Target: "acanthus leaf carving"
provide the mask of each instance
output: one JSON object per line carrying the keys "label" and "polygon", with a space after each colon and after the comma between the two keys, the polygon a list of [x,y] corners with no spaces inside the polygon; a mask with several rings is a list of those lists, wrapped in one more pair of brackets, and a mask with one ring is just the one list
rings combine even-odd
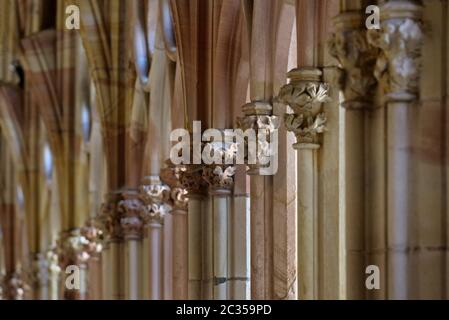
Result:
{"label": "acanthus leaf carving", "polygon": [[143,225],[141,217],[143,210],[143,205],[139,198],[137,193],[133,194],[129,194],[125,195],[125,199],[119,202],[119,212],[121,213],[121,217],[120,221],[125,241],[126,240],[137,240],[141,239],[142,235],[142,229]]}
{"label": "acanthus leaf carving", "polygon": [[225,194],[230,193],[234,185],[234,178],[236,167],[234,166],[221,166],[217,165],[215,166],[206,166],[203,170],[203,178],[208,184],[213,194]]}
{"label": "acanthus leaf carving", "polygon": [[106,197],[106,201],[102,204],[100,213],[97,219],[98,224],[100,225],[107,242],[110,241],[119,240],[123,237],[121,225],[121,218],[120,213],[118,209],[118,204],[122,199],[120,192],[109,193]]}
{"label": "acanthus leaf carving", "polygon": [[411,101],[417,98],[419,91],[419,79],[421,64],[421,48],[423,43],[422,18],[422,6],[413,3],[408,1],[394,1],[385,3],[381,8],[384,17],[382,20],[380,30],[369,30],[368,35],[368,41],[374,46],[379,48],[381,52],[378,57],[374,73],[381,85],[389,100],[398,101]]}
{"label": "acanthus leaf carving", "polygon": [[89,242],[87,246],[88,251],[90,255],[94,255],[99,253],[102,251],[104,238],[103,237],[103,231],[99,225],[96,219],[89,219],[81,229],[81,233]]}
{"label": "acanthus leaf carving", "polygon": [[63,232],[59,241],[58,251],[59,263],[63,268],[69,265],[85,265],[90,257],[89,249],[89,242],[81,232],[81,229],[75,228],[70,230]]}
{"label": "acanthus leaf carving", "polygon": [[143,203],[143,207],[142,216],[144,221],[146,225],[162,224],[165,216],[167,214],[171,211],[170,200],[170,188],[160,180],[160,178],[156,176],[146,177],[144,184],[140,188],[140,197]]}
{"label": "acanthus leaf carving", "polygon": [[188,200],[188,196],[187,198],[188,192],[183,188],[176,187],[171,189],[171,200],[173,204],[173,209],[180,210],[187,210]]}
{"label": "acanthus leaf carving", "polygon": [[[271,156],[273,151],[270,147],[270,143],[274,134],[279,128],[280,122],[278,116],[262,114],[247,114],[243,117],[237,118],[237,127],[243,131],[245,141],[245,161],[250,169],[247,173],[251,175],[255,175],[260,174],[262,169],[268,167],[270,165],[261,163],[260,159],[265,159]],[[258,137],[254,137],[257,143],[255,148],[249,144],[248,140],[245,136],[246,130],[254,130],[254,134]],[[255,109],[254,107],[248,109],[248,105],[256,104],[252,102],[244,106],[242,110]],[[254,158],[256,163],[250,163]],[[263,139],[258,139],[259,135],[263,137]]]}
{"label": "acanthus leaf carving", "polygon": [[336,31],[331,37],[328,44],[330,54],[337,59],[342,69],[339,85],[343,92],[344,98],[343,107],[351,109],[364,108],[373,96],[376,83],[376,79],[373,75],[376,60],[378,53],[378,49],[373,46],[367,41],[366,30],[361,12],[353,11],[343,13],[336,17],[335,24]]}
{"label": "acanthus leaf carving", "polygon": [[166,183],[170,188],[170,201],[172,208],[172,212],[178,212],[187,210],[188,200],[187,194],[188,194],[187,190],[182,186],[181,181],[181,174],[185,169],[184,165],[175,165],[169,160],[167,160],[167,167],[161,170],[161,178],[162,182]]}
{"label": "acanthus leaf carving", "polygon": [[203,179],[202,175],[203,169],[203,165],[189,164],[191,165],[185,165],[182,169],[180,173],[180,183],[183,189],[185,189],[188,193],[189,198],[193,195],[203,195],[207,186],[206,182]]}
{"label": "acanthus leaf carving", "polygon": [[293,132],[297,139],[296,147],[302,144],[319,144],[319,134],[325,132],[327,119],[323,110],[323,104],[330,101],[329,92],[329,86],[325,83],[321,83],[321,70],[314,68],[299,68],[289,72],[290,83],[282,87],[277,98],[278,102],[288,105],[293,109],[294,114],[286,114],[284,118],[286,129]]}
{"label": "acanthus leaf carving", "polygon": [[289,131],[293,132],[297,138],[301,143],[314,143],[317,139],[317,135],[324,132],[326,129],[325,125],[327,121],[326,117],[324,113],[320,113],[314,117],[309,117],[305,118],[303,114],[286,114],[284,119],[286,128]]}

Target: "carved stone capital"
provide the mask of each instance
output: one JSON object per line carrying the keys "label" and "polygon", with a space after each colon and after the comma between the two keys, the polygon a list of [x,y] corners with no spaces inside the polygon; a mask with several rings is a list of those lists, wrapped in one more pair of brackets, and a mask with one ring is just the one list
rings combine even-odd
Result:
{"label": "carved stone capital", "polygon": [[323,103],[330,101],[328,93],[328,85],[321,81],[322,71],[315,68],[299,68],[291,71],[287,74],[290,80],[288,84],[282,87],[277,98],[279,102],[290,106],[293,110],[295,114],[286,114],[284,119],[287,130],[293,132],[297,139],[297,143],[293,146],[298,149],[304,144],[310,145],[319,144],[319,135],[325,131],[326,117],[323,111]]}
{"label": "carved stone capital", "polygon": [[230,166],[222,165],[224,166],[217,165],[205,166],[202,174],[203,178],[209,186],[209,193],[214,196],[227,195],[231,194],[234,186],[234,178],[236,167],[231,165]]}
{"label": "carved stone capital", "polygon": [[145,178],[143,183],[140,189],[140,195],[144,205],[143,212],[143,219],[146,225],[150,226],[161,225],[163,222],[164,216],[169,213],[171,209],[170,202],[170,189],[167,185],[162,182],[158,176],[151,176]]}
{"label": "carved stone capital", "polygon": [[380,30],[369,30],[368,35],[368,39],[371,44],[381,50],[376,63],[375,74],[387,96],[387,101],[406,102],[416,100],[419,92],[419,79],[421,64],[421,48],[423,43],[422,18],[422,7],[411,1],[389,1],[382,5],[381,10],[381,26]]}
{"label": "carved stone capital", "polygon": [[161,180],[159,176],[151,176],[144,178],[143,182],[140,188],[140,195],[142,200],[144,204],[153,203],[164,203],[168,202],[170,195],[170,189],[168,185],[164,184]]}
{"label": "carved stone capital", "polygon": [[167,167],[161,170],[161,180],[165,183],[170,187],[170,201],[172,208],[172,213],[187,213],[188,198],[187,197],[187,190],[183,188],[180,180],[182,172],[186,168],[182,165],[173,165],[169,159],[167,162]]}
{"label": "carved stone capital", "polygon": [[[243,108],[244,112],[260,112],[257,114],[247,114],[243,117],[237,118],[237,127],[243,131],[244,131],[245,145],[245,161],[249,168],[246,174],[253,175],[260,175],[265,168],[269,167],[269,165],[261,163],[261,159],[267,158],[271,156],[272,151],[270,147],[271,138],[273,134],[279,127],[279,117],[273,115],[261,114],[262,111],[254,111],[261,102],[252,102],[247,104]],[[253,130],[255,134],[254,140],[255,138],[256,146],[252,145],[248,139],[246,134],[247,130]],[[262,109],[267,111],[268,108]],[[259,137],[263,137],[263,139],[259,139]]]}
{"label": "carved stone capital", "polygon": [[338,83],[344,95],[343,107],[349,109],[357,109],[366,108],[371,102],[376,84],[376,80],[373,74],[378,53],[378,49],[371,45],[367,39],[367,30],[365,26],[365,16],[359,11],[349,11],[341,14],[334,18],[334,23],[336,31],[331,37],[328,43],[330,54],[337,59],[342,69],[341,76]]}
{"label": "carved stone capital", "polygon": [[[211,142],[205,142],[203,148],[203,160],[205,164],[218,165],[226,165],[235,164],[238,148],[238,143],[231,141],[227,141],[226,136],[226,130],[219,130],[223,132],[222,133],[221,140],[215,140]],[[204,159],[205,155],[207,155],[207,159]]]}
{"label": "carved stone capital", "polygon": [[203,196],[206,192],[207,185],[203,178],[203,165],[189,164],[191,165],[185,165],[182,169],[180,173],[180,183],[183,189],[187,190],[188,197],[197,196]]}
{"label": "carved stone capital", "polygon": [[119,211],[119,202],[123,199],[121,190],[116,192],[107,193],[105,201],[102,206],[100,214],[98,218],[98,222],[102,225],[103,232],[107,242],[119,241],[123,239],[122,229],[121,222],[121,214]]}
{"label": "carved stone capital", "polygon": [[185,170],[185,166],[183,165],[174,165],[171,161],[170,159],[166,161],[166,167],[161,170],[160,179],[163,183],[167,185],[171,188],[177,187],[181,187],[180,179],[181,173]]}
{"label": "carved stone capital", "polygon": [[69,265],[85,265],[90,257],[89,250],[89,241],[83,236],[80,228],[76,228],[61,233],[61,237],[58,244],[58,248],[59,264],[63,269]]}
{"label": "carved stone capital", "polygon": [[138,240],[142,238],[143,222],[141,217],[144,210],[144,206],[142,202],[139,197],[140,195],[136,192],[129,192],[124,195],[124,199],[119,202],[119,212],[121,217],[120,222],[121,222],[122,232],[125,240]]}
{"label": "carved stone capital", "polygon": [[184,214],[187,213],[188,203],[188,193],[186,189],[180,187],[176,187],[171,189],[171,196],[172,210],[172,214],[180,213]]}
{"label": "carved stone capital", "polygon": [[252,129],[256,131],[261,130],[265,130],[271,132],[279,128],[279,117],[272,115],[248,115],[248,114],[243,117],[239,117],[237,120],[237,127],[243,130]]}
{"label": "carved stone capital", "polygon": [[98,254],[102,251],[104,243],[103,231],[98,223],[96,219],[89,219],[81,229],[81,233],[88,241],[87,250],[91,256]]}

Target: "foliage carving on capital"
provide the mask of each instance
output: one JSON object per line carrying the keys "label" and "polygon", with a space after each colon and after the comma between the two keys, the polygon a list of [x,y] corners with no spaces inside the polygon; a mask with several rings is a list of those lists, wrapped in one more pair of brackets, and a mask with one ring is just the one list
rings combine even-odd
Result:
{"label": "foliage carving on capital", "polygon": [[329,88],[327,84],[321,82],[321,70],[313,68],[299,68],[289,72],[290,83],[282,87],[277,98],[278,102],[288,105],[293,109],[294,114],[285,114],[284,119],[286,129],[293,132],[297,139],[297,145],[304,144],[315,144],[319,142],[318,134],[323,133],[326,129],[327,118],[323,110],[323,103],[330,102],[329,93]]}
{"label": "foliage carving on capital", "polygon": [[189,196],[196,195],[204,195],[207,185],[202,176],[203,170],[203,165],[189,164],[191,165],[185,165],[180,174],[180,183],[182,188],[186,190]]}
{"label": "foliage carving on capital", "polygon": [[170,202],[174,211],[178,212],[179,210],[186,211],[188,202],[187,194],[188,194],[187,190],[182,186],[181,181],[181,174],[185,169],[184,165],[173,165],[169,159],[167,162],[167,167],[161,170],[161,180],[165,183],[170,187]]}
{"label": "foliage carving on capital", "polygon": [[311,116],[305,117],[304,114],[286,114],[284,119],[285,123],[286,129],[294,133],[297,139],[298,143],[315,143],[317,140],[317,135],[324,132],[326,129],[326,125],[325,127],[327,121],[325,113],[320,113],[315,116]]}
{"label": "foliage carving on capital", "polygon": [[188,193],[186,189],[178,187],[176,187],[171,189],[171,198],[173,209],[182,210],[187,210],[188,200]]}
{"label": "foliage carving on capital", "polygon": [[417,99],[419,91],[419,84],[421,64],[421,49],[423,44],[422,7],[409,1],[391,1],[384,4],[381,9],[383,13],[383,17],[381,23],[381,29],[377,30],[369,30],[368,35],[368,41],[374,46],[379,48],[381,52],[378,57],[374,74],[380,83],[383,90],[387,95],[388,100],[393,101],[411,101]]}
{"label": "foliage carving on capital", "polygon": [[335,18],[335,24],[336,32],[332,34],[328,44],[330,54],[338,60],[342,71],[338,84],[342,90],[344,95],[343,107],[350,109],[355,109],[364,108],[370,100],[373,95],[376,84],[376,80],[373,74],[378,54],[378,49],[370,44],[367,39],[367,31],[363,24],[364,20],[360,12],[353,11],[343,13]]}
{"label": "foliage carving on capital", "polygon": [[119,202],[119,211],[121,214],[121,220],[120,220],[125,241],[126,240],[137,240],[141,239],[142,235],[142,231],[143,223],[141,217],[142,213],[144,209],[143,204],[138,197],[137,193],[133,195],[125,195],[125,199]]}
{"label": "foliage carving on capital", "polygon": [[90,257],[89,248],[89,242],[82,234],[80,228],[76,228],[62,233],[59,243],[58,250],[59,264],[64,268],[69,265],[81,265],[86,264]]}
{"label": "foliage carving on capital", "polygon": [[94,255],[100,253],[103,248],[103,231],[99,225],[96,219],[89,219],[81,229],[81,234],[88,240],[87,249],[90,255]]}
{"label": "foliage carving on capital", "polygon": [[143,219],[146,225],[162,224],[164,219],[165,215],[169,213],[171,209],[170,202],[170,187],[162,182],[159,177],[155,176],[145,178],[144,184],[140,187],[140,197],[143,203]]}
{"label": "foliage carving on capital", "polygon": [[119,203],[122,199],[121,194],[117,193],[111,193],[106,196],[106,201],[102,205],[101,209],[100,214],[97,219],[99,224],[100,224],[107,241],[114,241],[121,240],[123,236],[122,231],[121,222],[121,218],[119,210]]}
{"label": "foliage carving on capital", "polygon": [[[257,144],[255,148],[250,146],[248,140],[244,135],[245,141],[245,160],[249,168],[248,175],[257,175],[261,173],[264,168],[269,167],[269,164],[265,164],[261,163],[260,159],[266,159],[272,156],[273,151],[270,144],[273,138],[278,138],[273,134],[279,129],[280,121],[279,116],[259,114],[252,114],[237,118],[237,127],[242,130],[245,135],[246,130],[253,130],[257,135],[256,142]],[[249,159],[255,159],[257,163],[250,163]],[[250,105],[254,103],[250,103],[243,107],[244,111],[247,105]]]}
{"label": "foliage carving on capital", "polygon": [[221,194],[221,193],[225,194],[230,193],[233,188],[234,184],[234,177],[236,170],[236,166],[221,166],[217,165],[215,166],[206,166],[203,170],[203,178],[209,186],[212,194]]}

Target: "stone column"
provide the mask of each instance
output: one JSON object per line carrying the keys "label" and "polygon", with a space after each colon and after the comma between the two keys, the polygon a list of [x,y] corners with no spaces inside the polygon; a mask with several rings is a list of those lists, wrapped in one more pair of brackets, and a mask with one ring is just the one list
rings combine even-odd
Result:
{"label": "stone column", "polygon": [[[365,15],[359,4],[353,7],[347,7],[348,11],[344,11],[334,19],[335,32],[332,36],[329,44],[330,54],[338,60],[341,70],[341,76],[338,83],[343,95],[343,101],[341,105],[344,109],[344,178],[346,182],[344,186],[345,227],[345,257],[346,297],[350,299],[365,299],[365,269],[367,265],[366,257],[368,253],[367,242],[368,230],[365,230],[369,224],[368,219],[374,220],[382,216],[382,212],[376,212],[366,204],[370,196],[367,192],[366,184],[369,180],[365,173],[369,171],[367,162],[371,145],[367,141],[369,135],[371,112],[373,108],[373,100],[376,81],[373,74],[378,50],[369,44],[366,37]],[[381,243],[372,243],[371,248],[378,251],[383,250]],[[382,261],[377,259],[376,266]]]}
{"label": "stone column", "polygon": [[[187,226],[178,226],[182,228],[187,228],[187,243],[183,245],[183,249],[187,250],[188,254],[188,263],[187,267],[188,277],[188,281],[187,292],[182,291],[183,294],[178,296],[179,299],[184,298],[186,293],[189,300],[199,300],[203,298],[204,292],[202,294],[203,264],[204,257],[202,242],[203,244],[203,222],[202,218],[205,211],[205,183],[202,177],[203,165],[188,165],[181,172],[180,179],[181,184],[187,192],[188,200],[188,209]],[[208,294],[210,300],[212,295]]]}
{"label": "stone column", "polygon": [[124,298],[124,285],[122,276],[124,273],[123,252],[123,236],[121,222],[121,215],[119,211],[119,202],[124,199],[122,196],[123,190],[109,193],[106,196],[106,200],[102,207],[101,213],[99,219],[103,225],[105,241],[105,245],[102,256],[103,274],[103,289],[104,291],[103,298],[109,300],[119,300]]}
{"label": "stone column", "polygon": [[168,160],[168,167],[161,171],[161,180],[170,187],[170,201],[172,205],[170,213],[172,216],[172,262],[173,268],[172,291],[173,299],[178,300],[188,300],[188,284],[189,280],[188,265],[189,258],[188,245],[188,207],[187,190],[181,185],[181,173],[185,166],[174,166]]}
{"label": "stone column", "polygon": [[416,183],[414,176],[414,169],[411,152],[413,131],[415,127],[413,120],[414,106],[419,100],[419,84],[421,49],[423,44],[422,17],[422,6],[413,1],[388,1],[381,6],[381,27],[380,31],[370,30],[368,40],[382,51],[377,60],[375,75],[381,85],[387,110],[387,209],[387,223],[388,267],[387,271],[388,283],[387,299],[407,299],[411,297],[412,287],[414,276],[411,272],[410,250],[413,245],[415,224],[414,211],[414,192],[413,187]]}
{"label": "stone column", "polygon": [[[212,298],[216,300],[224,300],[229,298],[228,290],[230,269],[228,265],[232,254],[229,249],[229,221],[232,209],[231,202],[234,185],[234,177],[236,168],[234,164],[235,160],[235,156],[233,152],[232,144],[225,141],[213,141],[215,142],[205,144],[203,153],[208,150],[214,154],[214,160],[220,158],[222,163],[214,163],[203,167],[202,175],[204,180],[208,186],[208,192],[210,196],[210,210],[203,217],[203,224],[205,227],[202,245],[207,248],[203,268],[203,287],[212,288]],[[208,299],[206,295],[202,297]]]}
{"label": "stone column", "polygon": [[147,228],[148,254],[149,282],[150,288],[149,297],[153,300],[160,300],[163,296],[163,225],[164,217],[171,209],[169,204],[170,190],[168,186],[162,183],[158,176],[151,176],[145,178],[140,190],[141,198],[144,204],[143,217],[145,224],[145,228]]}
{"label": "stone column", "polygon": [[[209,195],[212,197],[211,202],[211,210],[208,214],[206,226],[206,237],[203,237],[203,245],[210,246],[209,252],[212,252],[212,274],[207,274],[203,281],[204,284],[212,284],[213,299],[218,300],[224,300],[228,299],[228,277],[229,273],[228,266],[228,261],[230,258],[228,250],[228,232],[229,216],[231,208],[230,203],[234,183],[233,178],[235,171],[235,167],[231,166],[225,166],[214,165],[203,168],[203,177],[209,186]],[[211,235],[211,240],[208,235]],[[205,261],[208,266],[208,261]]]}
{"label": "stone column", "polygon": [[121,226],[123,230],[124,243],[125,273],[125,299],[132,300],[137,300],[141,299],[142,295],[141,274],[142,276],[142,262],[141,258],[142,254],[142,232],[143,224],[141,216],[143,208],[142,202],[140,201],[138,191],[130,191],[124,195],[124,200],[120,201],[119,206],[119,211],[121,215]]}
{"label": "stone column", "polygon": [[309,67],[302,67],[288,72],[290,83],[281,88],[279,95],[279,101],[290,106],[293,110],[294,114],[286,114],[284,120],[287,129],[295,134],[297,142],[293,146],[298,152],[298,166],[297,170],[298,192],[298,217],[297,221],[298,233],[298,291],[300,299],[318,299],[318,222],[318,175],[317,158],[320,147],[320,134],[325,131],[326,116],[322,109],[322,104],[328,101],[328,86],[321,82],[322,73],[320,69]]}
{"label": "stone column", "polygon": [[279,127],[279,117],[272,115],[273,109],[271,103],[259,101],[257,102],[251,102],[243,106],[244,117],[238,119],[238,127],[243,130],[253,130],[257,137],[260,135],[265,137],[265,142],[258,139],[254,145],[250,143],[246,145],[248,152],[246,162],[249,168],[247,174],[251,176],[250,198],[251,222],[250,231],[251,241],[251,298],[267,299],[272,298],[274,276],[273,263],[273,237],[271,225],[273,222],[269,214],[266,214],[269,209],[272,195],[272,175],[276,173],[267,165],[260,162],[260,156],[266,157],[270,157],[270,151],[267,147],[267,143],[272,142],[273,134]]}

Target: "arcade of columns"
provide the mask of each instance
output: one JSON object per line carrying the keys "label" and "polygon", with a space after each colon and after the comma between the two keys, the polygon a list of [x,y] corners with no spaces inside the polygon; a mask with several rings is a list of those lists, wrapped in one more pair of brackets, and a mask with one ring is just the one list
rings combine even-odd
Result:
{"label": "arcade of columns", "polygon": [[[378,0],[0,0],[0,241],[0,266],[1,294],[4,299],[446,299],[449,295],[448,214],[448,186],[449,114],[447,110],[449,5],[447,1]],[[202,128],[267,130],[278,133],[278,171],[268,176],[264,165],[175,165],[170,162],[170,132],[178,127],[192,131],[193,121],[201,121]],[[367,30],[365,8],[372,3],[380,6],[380,29]],[[367,291],[365,269],[372,264],[380,269],[380,289]],[[78,5],[81,25],[79,30],[66,29],[67,6]],[[80,274],[80,288],[67,287],[70,266],[76,266]],[[228,156],[224,149],[205,143],[221,156]]]}

